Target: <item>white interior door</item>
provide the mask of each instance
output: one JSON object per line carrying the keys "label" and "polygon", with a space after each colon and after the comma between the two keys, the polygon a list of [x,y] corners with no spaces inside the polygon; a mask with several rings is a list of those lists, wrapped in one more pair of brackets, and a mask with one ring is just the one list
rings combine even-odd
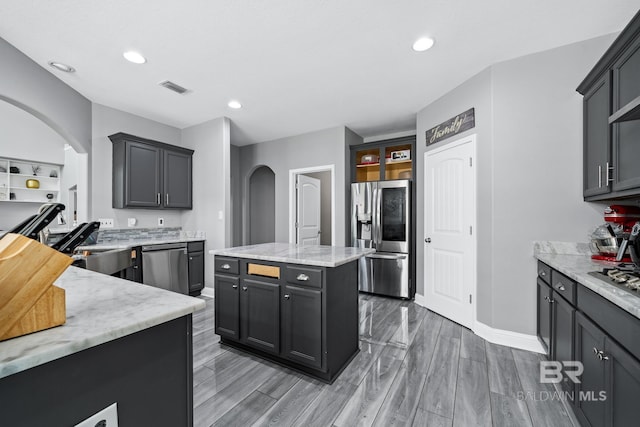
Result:
{"label": "white interior door", "polygon": [[302,245],[320,245],[321,203],[321,180],[298,174],[297,181],[297,218],[296,222],[297,226],[297,244]]}
{"label": "white interior door", "polygon": [[425,303],[428,308],[464,326],[472,328],[475,316],[476,262],[476,232],[475,228],[476,210],[475,134],[441,148],[425,153],[425,197],[424,282]]}

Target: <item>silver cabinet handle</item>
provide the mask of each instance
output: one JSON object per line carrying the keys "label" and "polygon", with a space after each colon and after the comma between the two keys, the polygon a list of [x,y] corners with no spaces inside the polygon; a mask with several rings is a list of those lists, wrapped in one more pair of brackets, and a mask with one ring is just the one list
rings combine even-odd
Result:
{"label": "silver cabinet handle", "polygon": [[557,284],[556,285],[556,289],[560,291],[565,291],[566,289],[563,284],[559,283]]}
{"label": "silver cabinet handle", "polygon": [[285,294],[284,297],[287,301],[288,300],[290,299],[290,295],[289,294]]}
{"label": "silver cabinet handle", "polygon": [[598,352],[598,351],[596,347],[594,347],[593,350],[594,354],[596,354],[597,356]]}
{"label": "silver cabinet handle", "polygon": [[601,188],[602,186],[602,169],[601,165],[598,165],[598,187]]}
{"label": "silver cabinet handle", "polygon": [[166,193],[166,205],[169,205],[169,195],[170,194]]}
{"label": "silver cabinet handle", "polygon": [[303,281],[307,281],[309,280],[309,276],[306,275],[306,274],[300,273],[296,278],[296,280]]}
{"label": "silver cabinet handle", "polygon": [[225,270],[229,270],[231,268],[229,264],[224,264],[220,266],[222,267],[221,268]]}
{"label": "silver cabinet handle", "polygon": [[161,203],[160,199],[161,195],[160,193],[157,193],[157,205],[160,205]]}
{"label": "silver cabinet handle", "polygon": [[373,253],[375,254],[371,254],[365,255],[365,258],[381,259],[394,260],[400,260],[405,259],[408,257],[405,255],[387,255],[379,254]]}
{"label": "silver cabinet handle", "polygon": [[554,300],[547,296],[544,297],[544,298],[547,302],[551,304],[555,302]]}
{"label": "silver cabinet handle", "polygon": [[546,274],[544,270],[540,270],[539,273],[539,274],[541,277],[545,277],[546,275]]}
{"label": "silver cabinet handle", "polygon": [[245,285],[244,287],[243,285],[242,290],[246,292],[248,289]]}
{"label": "silver cabinet handle", "polygon": [[[611,182],[615,181],[614,180],[613,175],[614,167],[609,165],[609,162],[606,162],[606,181],[607,185]],[[611,170],[611,174],[609,173]]]}
{"label": "silver cabinet handle", "polygon": [[238,285],[234,285],[236,284],[232,285],[233,290],[234,289],[237,289],[238,287]]}

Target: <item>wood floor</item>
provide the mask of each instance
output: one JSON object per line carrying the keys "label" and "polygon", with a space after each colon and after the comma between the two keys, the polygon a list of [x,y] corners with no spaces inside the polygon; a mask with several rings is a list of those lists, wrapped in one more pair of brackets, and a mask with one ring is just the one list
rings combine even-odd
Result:
{"label": "wood floor", "polygon": [[539,383],[539,362],[544,356],[489,343],[457,324],[411,302],[360,294],[360,352],[331,386],[221,344],[214,333],[213,300],[205,297],[207,308],[194,314],[194,426],[380,426],[578,426],[574,416],[560,400],[548,398],[556,391],[552,385]]}

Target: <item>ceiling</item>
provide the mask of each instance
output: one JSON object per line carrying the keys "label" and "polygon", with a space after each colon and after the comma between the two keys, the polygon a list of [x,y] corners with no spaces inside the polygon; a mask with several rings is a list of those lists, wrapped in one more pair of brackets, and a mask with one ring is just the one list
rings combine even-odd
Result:
{"label": "ceiling", "polygon": [[[1,0],[0,5],[0,36],[92,101],[183,129],[224,115],[232,120],[232,144],[243,145],[344,125],[364,137],[414,130],[416,112],[492,63],[619,31],[624,27],[638,10],[638,0],[535,0],[524,1],[492,0],[190,0]],[[437,42],[430,51],[415,53],[410,46],[420,36],[432,36]],[[122,52],[136,49],[148,59],[146,64],[136,65],[123,60]],[[191,90],[181,96],[157,85],[167,79]],[[76,67],[76,72],[68,75],[47,66],[52,59]],[[231,110],[226,104],[233,98],[244,104],[241,110]]]}

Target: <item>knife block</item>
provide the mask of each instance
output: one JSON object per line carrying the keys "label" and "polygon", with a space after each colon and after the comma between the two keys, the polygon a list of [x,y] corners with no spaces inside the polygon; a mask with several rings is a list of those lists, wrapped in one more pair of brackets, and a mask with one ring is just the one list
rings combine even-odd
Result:
{"label": "knife block", "polygon": [[21,235],[8,233],[0,241],[0,341],[61,325],[66,322],[65,290],[52,285],[54,281],[61,275],[72,262],[72,258],[36,241]]}

